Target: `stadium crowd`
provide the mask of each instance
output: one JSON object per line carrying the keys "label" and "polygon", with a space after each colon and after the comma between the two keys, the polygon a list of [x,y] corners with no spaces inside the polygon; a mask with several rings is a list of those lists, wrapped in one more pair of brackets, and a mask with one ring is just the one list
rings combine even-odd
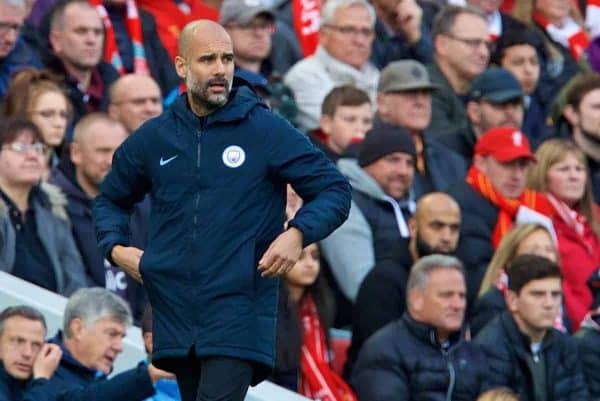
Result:
{"label": "stadium crowd", "polygon": [[[304,249],[298,263],[280,280],[275,368],[269,380],[311,399],[326,401],[477,400],[568,401],[600,400],[600,41],[600,0],[0,0],[0,270],[68,298],[61,331],[48,334],[43,314],[31,307],[19,304],[0,312],[0,401],[180,400],[174,376],[152,365],[152,314],[143,285],[123,272],[97,245],[92,206],[117,148],[146,121],[163,113],[185,89],[174,65],[179,32],[191,21],[208,18],[222,25],[233,41],[236,86],[250,86],[276,114],[286,118],[335,164],[353,187],[349,218],[327,238]],[[141,326],[148,359],[120,374],[109,377],[129,324]],[[151,194],[134,207],[127,234],[132,245],[144,250],[153,207],[161,207]],[[291,219],[303,202],[289,185],[286,218]],[[351,340],[337,334],[340,329],[351,333]]]}

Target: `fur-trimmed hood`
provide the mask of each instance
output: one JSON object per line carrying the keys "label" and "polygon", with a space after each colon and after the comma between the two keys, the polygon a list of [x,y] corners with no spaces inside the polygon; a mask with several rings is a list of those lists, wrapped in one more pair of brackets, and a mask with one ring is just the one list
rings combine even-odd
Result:
{"label": "fur-trimmed hood", "polygon": [[[32,189],[32,202],[37,202],[43,207],[48,208],[56,217],[68,222],[69,220],[68,215],[66,211],[67,199],[66,197],[59,187],[45,182],[43,182]],[[0,199],[0,217],[5,217],[8,212],[8,206],[1,197]]]}

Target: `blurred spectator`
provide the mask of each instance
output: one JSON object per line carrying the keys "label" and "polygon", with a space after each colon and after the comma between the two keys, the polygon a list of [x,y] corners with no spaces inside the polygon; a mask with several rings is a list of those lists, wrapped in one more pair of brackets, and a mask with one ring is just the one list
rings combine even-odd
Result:
{"label": "blurred spectator", "polygon": [[358,146],[373,123],[373,107],[368,95],[363,91],[351,85],[345,85],[332,89],[325,98],[321,107],[320,128],[309,132],[309,137],[315,145],[321,150],[335,163],[349,151]]}
{"label": "blurred spectator", "polygon": [[105,28],[104,47],[104,61],[113,65],[120,75],[131,73],[152,76],[160,86],[162,94],[166,97],[173,91],[178,92],[178,88],[181,82],[175,71],[173,60],[169,56],[159,39],[155,20],[151,14],[143,10],[139,10],[135,0],[88,0],[95,7],[102,19]]}
{"label": "blurred spectator", "polygon": [[338,168],[348,179],[353,188],[352,201],[349,218],[335,231],[321,242],[323,255],[333,273],[337,284],[346,298],[353,303],[363,278],[378,262],[390,256],[393,249],[409,239],[408,221],[415,211],[415,203],[411,188],[413,181],[416,152],[414,145],[408,133],[383,127],[369,130],[361,144],[357,160],[351,159],[341,159],[338,163]]}
{"label": "blurred spectator", "polygon": [[299,110],[298,124],[301,129],[307,131],[319,127],[320,108],[324,98],[334,87],[346,84],[352,84],[368,93],[371,99],[374,100],[379,76],[378,70],[369,61],[374,34],[375,14],[371,5],[365,0],[328,0],[323,6],[321,14],[321,26],[319,46],[315,54],[299,62],[289,70],[284,81],[293,91]]}
{"label": "blurred spectator", "polygon": [[414,142],[417,151],[416,168],[413,189],[417,198],[423,194],[433,191],[445,190],[456,181],[464,179],[467,169],[467,163],[457,154],[448,149],[427,128],[431,122],[431,93],[437,89],[438,85],[431,83],[427,69],[420,63],[414,60],[403,60],[391,63],[381,71],[378,89],[376,125],[384,124],[393,129],[398,127],[409,132]]}
{"label": "blurred spectator", "polygon": [[561,307],[561,273],[557,264],[543,257],[532,255],[520,255],[512,262],[508,270],[508,290],[505,297],[509,311],[504,312],[491,321],[474,340],[486,354],[490,368],[486,373],[493,386],[505,386],[515,391],[522,401],[547,400],[585,400],[589,399],[585,381],[581,369],[576,346],[570,337],[553,328],[554,321]]}
{"label": "blurred spectator", "polygon": [[448,191],[454,197],[461,207],[463,223],[461,227],[461,235],[457,255],[465,263],[469,306],[474,301],[480,287],[483,276],[492,257],[502,238],[519,218],[531,221],[544,221],[549,223],[548,217],[552,210],[551,206],[542,194],[526,189],[527,173],[535,159],[531,152],[528,140],[518,129],[510,127],[496,127],[485,132],[477,141],[473,163],[464,182],[459,182]]}
{"label": "blurred spectator", "polygon": [[575,78],[572,84],[566,92],[566,104],[562,112],[564,118],[567,122],[569,126],[568,136],[571,137],[584,153],[586,155],[595,202],[600,204],[600,108],[596,106],[600,101],[600,75],[593,73],[588,73]]}
{"label": "blurred spectator", "polygon": [[330,400],[340,400],[357,401],[352,391],[331,368],[331,354],[329,350],[329,329],[333,320],[334,300],[321,273],[319,249],[315,243],[303,249],[300,258],[293,268],[286,274],[281,286],[278,326],[278,358],[275,382],[311,399],[327,394]]}
{"label": "blurred spectator", "polygon": [[93,399],[119,401],[141,401],[155,393],[153,383],[164,376],[165,372],[158,370],[151,364],[141,363],[136,367],[107,379],[107,375],[112,371],[115,359],[123,350],[123,341],[127,327],[131,322],[131,316],[128,306],[117,296],[102,288],[86,288],[79,290],[70,297],[66,305],[63,318],[63,329],[50,341],[62,349],[62,357],[59,366],[52,378],[42,385],[34,387],[30,392],[32,400],[41,401],[61,400],[66,401],[88,401]]}
{"label": "blurred spectator", "polygon": [[545,48],[543,53],[541,78],[538,88],[540,102],[544,101],[543,108],[547,110],[563,86],[579,72],[586,70],[590,68],[586,61],[585,52],[589,44],[589,39],[583,27],[582,22],[571,16],[572,10],[576,7],[574,2],[567,0],[516,0],[512,15],[531,28],[543,38]]}
{"label": "blurred spectator", "polygon": [[518,395],[511,390],[506,388],[496,388],[485,392],[478,397],[476,401],[520,401]]}
{"label": "blurred spectator", "polygon": [[488,369],[483,354],[471,343],[465,340],[462,328],[466,307],[466,292],[464,274],[461,262],[452,256],[431,255],[418,260],[412,267],[407,285],[407,312],[399,319],[385,326],[368,339],[360,353],[352,374],[351,382],[360,400],[381,401],[396,399],[400,400],[431,399],[474,400],[487,386]]}
{"label": "blurred spectator", "polygon": [[522,129],[535,147],[548,135],[548,128],[546,121],[546,114],[541,105],[537,91],[541,70],[540,62],[543,49],[543,42],[539,37],[528,29],[508,30],[495,43],[495,48],[491,58],[492,63],[507,70],[514,75],[519,82],[524,93],[524,115]]}
{"label": "blurred spectator", "polygon": [[29,47],[21,37],[21,32],[27,12],[25,0],[0,0],[0,101],[4,98],[13,74],[26,67],[41,67],[41,63],[35,51]]}
{"label": "blurred spectator", "polygon": [[521,127],[523,120],[523,92],[519,83],[511,73],[501,68],[488,68],[473,80],[467,96],[467,106],[468,128],[442,137],[441,141],[449,148],[462,155],[467,162],[471,162],[476,141],[483,133],[494,127],[505,126]]}
{"label": "blurred spectator", "polygon": [[[99,193],[99,186],[111,167],[113,155],[118,146],[125,140],[128,134],[123,125],[103,113],[92,113],[81,119],[75,127],[73,141],[70,145],[70,158],[73,162],[74,170],[67,169],[63,163],[53,169],[50,182],[62,189],[68,200],[66,209],[70,219],[73,236],[84,263],[87,282],[90,286],[104,287],[116,293],[129,302],[136,324],[141,319],[146,299],[143,287],[120,269],[106,260],[97,243],[91,211],[93,200]],[[144,248],[149,217],[149,202],[141,202],[135,209],[130,224],[130,237],[132,242],[142,249]]]}
{"label": "blurred spectator", "polygon": [[45,343],[46,327],[45,320],[42,314],[36,309],[23,305],[9,307],[0,312],[0,401],[20,401],[27,397],[30,388],[46,382],[53,374],[61,358],[61,351],[58,346]]}
{"label": "blurred spectator", "polygon": [[[470,319],[470,327],[472,335],[476,335],[488,322],[507,309],[504,297],[508,288],[508,278],[506,270],[514,259],[519,255],[528,254],[542,256],[558,264],[558,250],[553,238],[547,227],[536,223],[526,223],[515,227],[503,237],[484,275]],[[562,317],[558,323],[563,324]]]}
{"label": "blurred spectator", "polygon": [[177,54],[177,43],[180,32],[187,23],[199,19],[206,19],[218,21],[219,10],[205,4],[200,0],[136,0],[137,5],[144,10],[150,13],[154,17],[158,34],[162,43],[169,55],[172,61]]}
{"label": "blurred spectator", "polygon": [[503,2],[502,0],[466,0],[467,4],[482,11],[486,16],[490,40],[495,41],[502,37],[504,35],[513,31],[522,29],[524,25],[511,16],[500,11],[500,8]]}
{"label": "blurred spectator", "polygon": [[591,310],[587,315],[581,326],[579,331],[574,338],[578,346],[579,353],[591,398],[594,401],[600,400],[600,349],[597,344],[600,344],[600,268],[588,279],[588,284],[594,295],[595,300]]}
{"label": "blurred spectator", "polygon": [[46,55],[46,64],[52,71],[62,77],[66,84],[69,98],[74,108],[73,125],[85,114],[96,111],[106,111],[108,104],[108,98],[107,94],[110,84],[118,78],[118,73],[111,65],[101,60],[104,37],[104,30],[101,19],[95,8],[85,0],[60,0],[52,10],[50,16],[50,31],[49,35],[50,53]]}
{"label": "blurred spectator", "polygon": [[432,29],[432,34],[434,49],[434,63],[429,65],[429,74],[432,81],[439,89],[432,93],[432,118],[430,128],[431,132],[438,136],[466,130],[467,126],[467,118],[464,103],[471,81],[488,66],[490,41],[488,34],[487,21],[484,14],[475,8],[454,6],[447,6],[436,15]]}
{"label": "blurred spectator", "polygon": [[460,227],[460,209],[458,205],[449,195],[442,193],[430,193],[420,198],[417,205],[415,214],[408,223],[411,234],[408,246],[396,246],[396,252],[401,253],[398,258],[386,259],[377,264],[366,276],[360,287],[353,312],[352,339],[344,369],[344,377],[349,377],[359,352],[366,340],[379,329],[388,323],[400,318],[406,309],[406,286],[411,266],[420,258],[433,254],[453,254],[458,244]]}
{"label": "blurred spectator", "polygon": [[529,172],[528,187],[544,193],[554,208],[552,219],[556,231],[561,262],[562,282],[566,311],[575,332],[592,306],[592,294],[586,282],[591,275],[600,265],[600,225],[598,221],[598,208],[593,199],[585,155],[572,141],[565,139],[553,139],[544,142],[536,152],[537,162]]}
{"label": "blurred spectator", "polygon": [[130,74],[126,74],[113,83],[108,92],[109,99],[108,114],[114,119],[122,123],[129,135],[150,118],[160,115],[163,111],[161,93],[158,85],[152,77],[146,75]]}
{"label": "blurred spectator", "polygon": [[275,16],[270,7],[260,0],[249,2],[237,0],[225,0],[222,5],[218,22],[225,27],[232,40],[235,57],[235,63],[236,69],[244,69],[261,74],[267,77],[271,75],[271,67],[268,59],[272,46],[272,36],[275,30]]}
{"label": "blurred spectator", "polygon": [[404,59],[414,59],[424,63],[433,62],[433,49],[429,29],[423,18],[423,10],[416,0],[373,0],[373,4],[377,17],[375,28],[375,38],[372,49],[371,60],[377,68],[382,69],[393,61]]}
{"label": "blurred spectator", "polygon": [[[166,377],[157,380],[154,384],[155,394],[144,401],[180,401],[181,397],[177,383],[177,381],[173,378]],[[141,328],[145,349],[148,356],[148,361],[152,360],[153,345],[152,322],[152,309],[149,303],[147,303],[143,313],[141,324]]]}
{"label": "blurred spectator", "polygon": [[58,164],[63,150],[68,123],[72,112],[72,107],[65,93],[56,78],[46,71],[40,71],[33,68],[26,68],[15,75],[8,89],[3,111],[6,116],[17,116],[25,118],[34,123],[41,132],[44,143],[47,147],[46,156],[48,170]]}
{"label": "blurred spectator", "polygon": [[45,148],[40,131],[33,123],[18,119],[0,119],[0,269],[25,280],[49,290],[67,296],[87,283],[81,258],[70,231],[70,224],[65,210],[66,200],[58,188],[51,185],[40,182],[44,169],[44,156]]}

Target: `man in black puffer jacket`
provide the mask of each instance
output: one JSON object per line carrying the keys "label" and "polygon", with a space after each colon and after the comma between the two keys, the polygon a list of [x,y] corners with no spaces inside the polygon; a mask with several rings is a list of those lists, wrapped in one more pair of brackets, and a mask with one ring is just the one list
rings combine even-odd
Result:
{"label": "man in black puffer jacket", "polygon": [[431,255],[420,259],[412,267],[407,286],[407,311],[402,318],[386,325],[369,338],[360,352],[350,380],[360,401],[393,401],[397,400],[440,401],[444,400],[461,401],[473,401],[489,387],[486,378],[488,371],[485,357],[474,344],[467,342],[461,332],[466,305],[466,291],[463,268],[459,260],[451,256]]}
{"label": "man in black puffer jacket", "polygon": [[570,401],[589,400],[588,393],[578,357],[577,349],[573,340],[552,327],[560,309],[562,296],[560,268],[553,262],[543,257],[528,255],[522,255],[514,259],[508,270],[509,280],[509,289],[506,295],[506,300],[509,311],[504,312],[489,323],[479,334],[475,340],[486,354],[490,368],[488,376],[494,386],[506,386],[518,393],[521,401],[547,400],[552,401]]}

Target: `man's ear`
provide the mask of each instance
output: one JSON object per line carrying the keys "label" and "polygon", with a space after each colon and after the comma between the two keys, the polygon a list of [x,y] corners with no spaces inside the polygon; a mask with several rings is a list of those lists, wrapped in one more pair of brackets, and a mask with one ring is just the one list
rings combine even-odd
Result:
{"label": "man's ear", "polygon": [[469,120],[473,126],[477,126],[479,125],[481,120],[480,115],[480,105],[478,102],[474,101],[470,100],[472,101],[468,101],[466,110],[467,114]]}
{"label": "man's ear", "polygon": [[70,336],[68,337],[72,338],[77,339],[81,337],[85,329],[85,324],[81,318],[74,318],[69,324],[69,332]]}
{"label": "man's ear", "polygon": [[579,123],[579,117],[578,113],[572,105],[566,105],[563,110],[562,114],[569,123],[573,126],[577,126]]}
{"label": "man's ear", "polygon": [[49,42],[54,53],[59,53],[62,49],[59,38],[61,33],[57,31],[50,31],[49,38]]}
{"label": "man's ear", "polygon": [[507,290],[504,295],[505,302],[508,310],[513,313],[518,311],[518,296],[515,292],[511,290]]}
{"label": "man's ear", "polygon": [[423,309],[424,298],[421,290],[417,288],[413,288],[413,289],[409,291],[408,299],[411,310],[418,313],[419,312]]}
{"label": "man's ear", "polygon": [[417,234],[417,226],[416,215],[414,215],[409,219],[408,224],[408,226],[411,239],[416,238]]}
{"label": "man's ear", "polygon": [[74,141],[69,146],[69,148],[71,160],[75,166],[78,166],[82,164],[82,157],[81,152],[80,145],[78,142]]}
{"label": "man's ear", "polygon": [[474,155],[473,160],[473,165],[480,171],[485,174],[487,173],[486,165],[485,161],[486,161],[485,157],[481,155]]}
{"label": "man's ear", "polygon": [[320,128],[323,133],[328,136],[330,135],[333,129],[333,117],[331,116],[326,115],[322,115],[320,119]]}
{"label": "man's ear", "polygon": [[185,80],[187,76],[187,63],[185,59],[181,56],[179,56],[179,55],[175,57],[174,62],[177,75],[181,78]]}

